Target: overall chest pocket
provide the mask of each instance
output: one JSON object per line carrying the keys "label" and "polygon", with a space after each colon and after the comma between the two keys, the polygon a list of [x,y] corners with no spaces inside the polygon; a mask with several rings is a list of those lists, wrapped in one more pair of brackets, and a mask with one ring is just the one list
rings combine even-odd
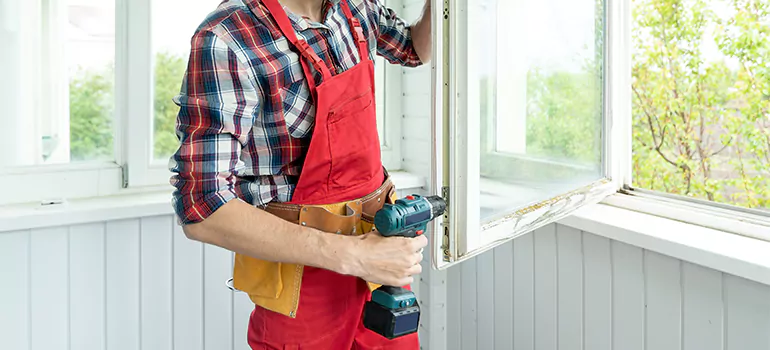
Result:
{"label": "overall chest pocket", "polygon": [[309,88],[304,78],[301,78],[280,89],[279,96],[281,100],[280,106],[286,126],[291,136],[295,138],[305,138],[310,136],[315,122],[315,107],[312,101]]}
{"label": "overall chest pocket", "polygon": [[379,136],[377,131],[375,102],[374,94],[369,90],[364,94],[358,95],[343,103],[331,108],[327,125],[331,158],[330,186],[335,190],[348,190],[367,183],[373,177],[382,172]]}

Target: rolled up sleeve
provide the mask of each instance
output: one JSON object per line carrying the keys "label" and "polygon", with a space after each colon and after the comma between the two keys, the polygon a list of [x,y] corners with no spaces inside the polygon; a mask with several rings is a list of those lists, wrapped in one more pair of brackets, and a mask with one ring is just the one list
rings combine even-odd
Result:
{"label": "rolled up sleeve", "polygon": [[367,0],[372,9],[373,19],[376,27],[377,41],[377,53],[391,63],[409,67],[415,67],[420,66],[422,62],[414,48],[411,33],[411,27],[391,9],[382,4],[381,0]]}
{"label": "rolled up sleeve", "polygon": [[243,165],[240,156],[247,139],[258,103],[256,90],[247,73],[247,66],[239,61],[233,50],[213,32],[198,32],[192,39],[191,52],[180,94],[173,99],[180,108],[178,116],[176,133],[180,141],[180,146],[170,159],[169,168],[172,173],[170,183],[174,186],[173,205],[180,223],[184,225],[202,221],[228,202],[235,199],[244,199],[243,193],[239,190],[237,172]]}

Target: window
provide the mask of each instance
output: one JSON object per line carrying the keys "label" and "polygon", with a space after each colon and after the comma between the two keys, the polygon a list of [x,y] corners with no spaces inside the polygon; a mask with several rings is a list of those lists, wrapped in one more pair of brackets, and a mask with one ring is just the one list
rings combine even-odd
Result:
{"label": "window", "polygon": [[633,0],[633,180],[630,185],[633,191],[645,193],[652,191],[674,195],[678,198],[689,198],[701,203],[708,202],[766,211],[770,210],[770,97],[770,2],[733,0],[690,0],[673,2],[657,0]]}
{"label": "window", "polygon": [[[180,90],[189,54],[191,37],[205,16],[216,8],[217,3],[206,0],[183,1],[139,0],[38,0],[22,1],[0,0],[0,43],[6,49],[0,57],[1,74],[0,103],[4,108],[0,138],[0,205],[42,201],[46,203],[69,199],[110,195],[126,192],[169,189],[168,159],[176,149],[175,121],[178,110],[172,99]],[[376,66],[378,121],[384,163],[391,170],[400,169],[400,69],[378,58]],[[30,182],[35,186],[20,186]]]}
{"label": "window", "polygon": [[618,108],[621,94],[609,93],[606,87],[620,71],[618,66],[610,65],[607,2],[599,0],[550,0],[537,2],[522,0],[488,0],[475,2],[445,1],[448,11],[435,34],[441,43],[436,49],[438,59],[434,63],[438,83],[434,88],[438,103],[435,107],[436,136],[442,146],[436,148],[434,192],[449,198],[449,211],[443,223],[435,226],[443,240],[435,240],[434,264],[441,268],[460,262],[507,240],[563,217],[583,205],[599,201],[619,188],[610,155],[617,138],[610,122],[613,108]]}
{"label": "window", "polygon": [[[0,186],[0,204],[26,199],[27,201],[75,194],[77,185],[89,186],[81,189],[82,195],[90,196],[100,192],[99,174],[118,176],[120,172],[116,162],[119,152],[114,133],[116,121],[115,82],[115,2],[94,0],[24,1],[0,0],[0,43],[4,48],[0,63],[3,68],[0,101],[4,111],[0,133],[0,172],[4,180]],[[26,182],[36,186],[22,186]]]}
{"label": "window", "polygon": [[570,213],[588,203],[599,201],[682,221],[766,240],[770,239],[770,68],[770,2],[750,0],[627,0],[614,2],[587,0],[489,1],[466,4],[462,1],[445,0],[437,34],[434,97],[435,137],[440,141],[435,150],[433,193],[444,194],[450,201],[449,213],[434,231],[444,239],[434,241],[434,266],[445,268]]}

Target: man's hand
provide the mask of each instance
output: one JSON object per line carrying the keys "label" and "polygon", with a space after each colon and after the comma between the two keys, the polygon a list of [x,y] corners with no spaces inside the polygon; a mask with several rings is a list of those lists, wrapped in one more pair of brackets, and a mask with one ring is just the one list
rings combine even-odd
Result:
{"label": "man's hand", "polygon": [[428,245],[427,238],[422,235],[414,238],[396,237],[383,237],[378,232],[374,231],[355,238],[348,250],[343,253],[340,270],[341,274],[353,275],[373,283],[400,287],[408,285],[414,282],[413,276],[421,273],[422,269],[420,263],[423,258],[422,249]]}

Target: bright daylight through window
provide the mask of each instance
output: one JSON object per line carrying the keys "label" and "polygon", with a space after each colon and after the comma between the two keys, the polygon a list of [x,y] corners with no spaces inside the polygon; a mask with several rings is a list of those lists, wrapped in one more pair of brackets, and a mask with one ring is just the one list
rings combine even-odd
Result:
{"label": "bright daylight through window", "polygon": [[[152,5],[152,45],[154,72],[154,97],[153,107],[154,112],[153,127],[153,158],[165,166],[169,158],[178,147],[178,141],[175,131],[176,119],[179,108],[172,100],[179,92],[187,65],[190,49],[190,40],[196,29],[209,12],[213,11],[218,3],[207,0],[153,0]],[[168,16],[173,13],[173,18]]]}
{"label": "bright daylight through window", "polygon": [[[481,222],[493,220],[518,208],[560,195],[595,182],[603,177],[602,155],[604,95],[604,2],[594,0],[561,0],[539,1],[517,0],[476,1],[478,18],[470,27],[469,37],[482,33],[486,40],[470,40],[468,45],[478,45],[474,59],[478,67],[474,77],[469,76],[469,84],[479,84],[481,130],[480,158],[481,194]],[[469,101],[469,109],[475,102]]]}
{"label": "bright daylight through window", "polygon": [[634,0],[633,19],[633,187],[750,208],[770,210],[770,0]]}
{"label": "bright daylight through window", "polygon": [[113,135],[115,100],[114,96],[115,26],[114,2],[91,0],[33,1],[0,0],[0,39],[4,49],[0,61],[5,77],[0,89],[0,103],[3,107],[2,127],[0,131],[0,168],[7,169],[22,166],[98,161],[114,161]]}

